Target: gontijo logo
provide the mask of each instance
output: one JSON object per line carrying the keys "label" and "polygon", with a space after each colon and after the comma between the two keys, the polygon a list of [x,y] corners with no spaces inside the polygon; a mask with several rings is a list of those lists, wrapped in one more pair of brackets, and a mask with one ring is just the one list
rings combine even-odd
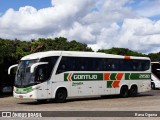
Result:
{"label": "gontijo logo", "polygon": [[74,75],[74,79],[76,80],[77,79],[86,79],[93,80],[97,80],[97,75]]}
{"label": "gontijo logo", "polygon": [[97,80],[103,80],[103,73],[65,73],[64,76],[64,80],[67,81],[83,81],[86,80],[84,81]]}

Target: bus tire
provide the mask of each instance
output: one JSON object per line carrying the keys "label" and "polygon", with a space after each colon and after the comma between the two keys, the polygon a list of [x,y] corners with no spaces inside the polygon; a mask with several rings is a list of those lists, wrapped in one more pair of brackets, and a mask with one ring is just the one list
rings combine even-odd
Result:
{"label": "bus tire", "polygon": [[151,89],[155,90],[156,88],[155,87],[155,83],[152,82],[151,85]]}
{"label": "bus tire", "polygon": [[128,97],[129,92],[128,91],[128,87],[126,86],[122,86],[120,92],[120,97],[124,98]]}
{"label": "bus tire", "polygon": [[67,93],[66,89],[61,88],[63,89],[58,89],[56,93],[55,100],[57,103],[64,103],[65,102],[67,97]]}
{"label": "bus tire", "polygon": [[132,86],[129,91],[129,96],[134,97],[137,95],[138,91],[137,86]]}

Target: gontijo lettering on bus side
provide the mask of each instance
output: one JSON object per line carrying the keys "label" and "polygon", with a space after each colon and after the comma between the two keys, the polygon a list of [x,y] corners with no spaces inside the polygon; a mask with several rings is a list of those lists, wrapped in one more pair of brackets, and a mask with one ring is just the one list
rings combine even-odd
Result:
{"label": "gontijo lettering on bus side", "polygon": [[86,81],[99,80],[103,80],[103,73],[65,73],[64,76],[64,80],[67,81],[85,81],[88,80]]}
{"label": "gontijo lettering on bus side", "polygon": [[107,81],[107,88],[115,88],[119,87],[120,81],[123,80],[147,80],[151,79],[151,77],[150,73],[64,73],[64,81],[103,81],[103,80]]}

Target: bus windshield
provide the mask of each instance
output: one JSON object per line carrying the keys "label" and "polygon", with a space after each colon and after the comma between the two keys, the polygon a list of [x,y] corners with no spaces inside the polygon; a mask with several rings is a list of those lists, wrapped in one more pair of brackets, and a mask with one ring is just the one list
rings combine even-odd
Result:
{"label": "bus windshield", "polygon": [[[18,67],[17,73],[15,79],[15,87],[19,87],[19,88],[31,86],[41,83],[49,79],[51,75],[53,69],[55,65],[58,58],[58,56],[54,56],[50,57],[42,58],[39,60],[21,60]],[[38,62],[48,62],[48,64],[42,65],[37,66],[32,74],[30,71],[30,69],[33,64],[34,64]]]}
{"label": "bus windshield", "polygon": [[152,72],[159,80],[160,78],[160,64],[156,63],[153,63],[152,66]]}
{"label": "bus windshield", "polygon": [[34,82],[35,77],[34,73],[30,73],[30,68],[33,64],[38,62],[38,60],[23,60],[21,61],[20,61],[16,76],[15,81],[15,86],[18,87],[24,87],[35,83]]}

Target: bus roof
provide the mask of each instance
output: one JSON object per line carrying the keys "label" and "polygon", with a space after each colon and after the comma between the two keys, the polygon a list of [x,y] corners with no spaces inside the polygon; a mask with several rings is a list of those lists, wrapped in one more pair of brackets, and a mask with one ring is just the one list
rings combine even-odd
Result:
{"label": "bus roof", "polygon": [[150,62],[153,64],[160,64],[160,61],[156,61],[154,62]]}
{"label": "bus roof", "polygon": [[60,56],[60,55],[64,56],[68,56],[83,57],[93,57],[102,58],[100,57],[107,58],[115,58],[130,59],[142,59],[151,60],[147,57],[143,57],[129,56],[125,56],[119,55],[109,54],[98,52],[89,52],[73,51],[47,51],[45,52],[39,52],[28,55],[23,57],[21,60],[25,60],[40,59],[45,57],[56,56]]}

